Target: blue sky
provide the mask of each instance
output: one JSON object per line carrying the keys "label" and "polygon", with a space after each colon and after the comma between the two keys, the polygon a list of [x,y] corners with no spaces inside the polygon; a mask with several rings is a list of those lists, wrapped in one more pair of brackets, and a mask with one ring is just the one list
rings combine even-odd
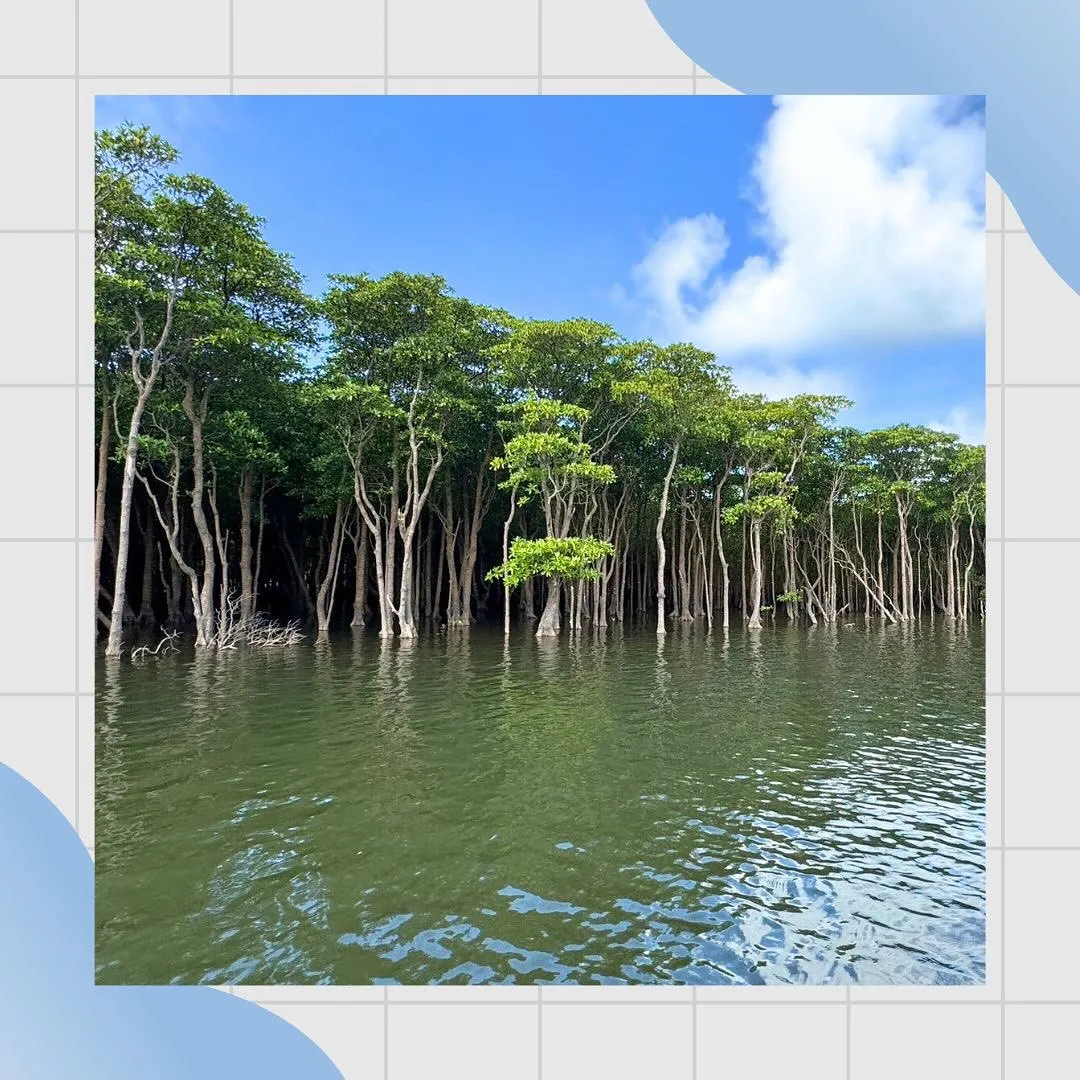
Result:
{"label": "blue sky", "polygon": [[313,291],[322,289],[327,273],[403,270],[441,274],[460,294],[534,318],[585,316],[609,322],[626,335],[691,340],[716,352],[746,387],[770,392],[839,391],[857,400],[844,421],[868,427],[903,421],[949,426],[980,442],[983,407],[982,272],[982,222],[982,114],[977,102],[925,103],[930,99],[783,99],[727,97],[463,97],[361,96],[98,98],[97,127],[146,122],[181,150],[181,168],[210,176],[265,219],[269,242],[290,253]]}

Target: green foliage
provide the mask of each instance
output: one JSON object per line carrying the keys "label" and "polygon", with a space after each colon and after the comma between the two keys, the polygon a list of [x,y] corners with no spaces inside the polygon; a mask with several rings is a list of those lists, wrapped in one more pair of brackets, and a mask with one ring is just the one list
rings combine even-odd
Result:
{"label": "green foliage", "polygon": [[538,576],[570,582],[594,580],[599,577],[598,563],[601,559],[615,555],[614,546],[609,542],[591,537],[558,539],[554,538],[530,539],[519,537],[512,542],[509,560],[486,574],[488,580],[501,580],[510,587],[519,586],[531,577]]}
{"label": "green foliage", "polygon": [[612,466],[594,461],[590,445],[584,441],[582,435],[590,415],[588,410],[570,403],[531,396],[503,409],[509,419],[502,421],[505,444],[505,452],[492,460],[492,468],[509,474],[500,484],[502,488],[519,490],[524,500],[541,492],[552,493],[567,483],[607,485],[614,483],[615,473]]}
{"label": "green foliage", "polygon": [[[177,150],[147,129],[128,125],[96,136],[96,381],[101,400],[116,404],[112,432],[123,432],[151,364],[160,367],[137,442],[140,463],[162,475],[180,462],[182,491],[188,489],[194,453],[192,425],[185,402],[205,408],[204,457],[223,504],[257,481],[284,494],[294,515],[330,515],[362,477],[372,504],[388,515],[392,495],[423,486],[407,471],[440,467],[427,507],[452,504],[456,524],[472,505],[481,506],[480,543],[489,566],[508,516],[518,536],[506,565],[489,574],[513,585],[535,576],[587,581],[611,552],[603,539],[566,539],[582,533],[619,533],[619,552],[652,551],[663,483],[673,463],[669,498],[687,524],[677,543],[714,544],[714,521],[733,558],[739,558],[745,528],[764,547],[790,541],[811,566],[821,549],[871,557],[879,521],[887,560],[905,535],[918,556],[932,549],[937,576],[950,538],[970,528],[965,553],[981,549],[985,518],[985,449],[963,445],[956,436],[905,423],[866,433],[836,423],[848,400],[831,395],[798,395],[777,401],[739,391],[714,355],[692,344],[624,340],[610,325],[586,319],[529,320],[466,300],[436,274],[334,274],[321,298],[310,298],[289,258],[268,244],[261,219],[211,180],[177,170]],[[776,602],[798,603],[803,593],[797,589]],[[113,462],[124,455],[113,441]]]}

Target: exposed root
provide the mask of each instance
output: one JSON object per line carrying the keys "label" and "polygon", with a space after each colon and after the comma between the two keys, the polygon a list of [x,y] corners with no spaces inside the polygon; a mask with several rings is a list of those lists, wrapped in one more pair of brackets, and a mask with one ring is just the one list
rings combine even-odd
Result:
{"label": "exposed root", "polygon": [[223,609],[220,613],[215,633],[211,645],[219,651],[236,650],[241,643],[254,648],[264,648],[290,646],[303,642],[307,637],[300,628],[299,620],[293,620],[283,625],[260,613],[256,613],[245,621],[240,619],[240,599],[237,593],[229,596]]}
{"label": "exposed root", "polygon": [[164,635],[155,648],[145,645],[133,648],[131,654],[131,660],[137,660],[164,655],[177,651],[177,647],[174,643],[179,636],[179,631],[162,629]]}

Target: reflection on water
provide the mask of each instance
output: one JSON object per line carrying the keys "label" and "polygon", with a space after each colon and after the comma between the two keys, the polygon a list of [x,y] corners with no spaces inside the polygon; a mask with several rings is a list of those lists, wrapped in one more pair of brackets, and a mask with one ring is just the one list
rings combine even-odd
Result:
{"label": "reflection on water", "polygon": [[472,630],[407,643],[355,636],[289,651],[213,656],[178,654],[139,666],[102,661],[97,675],[97,980],[118,983],[191,982],[959,983],[983,981],[984,805],[983,639],[981,631],[928,623],[917,627],[673,634],[621,633],[545,642]]}

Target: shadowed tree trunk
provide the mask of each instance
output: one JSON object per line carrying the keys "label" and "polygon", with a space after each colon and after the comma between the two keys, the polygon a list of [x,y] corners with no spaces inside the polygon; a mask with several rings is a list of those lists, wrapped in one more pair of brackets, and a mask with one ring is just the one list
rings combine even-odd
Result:
{"label": "shadowed tree trunk", "polygon": [[[112,419],[112,406],[108,397],[102,393],[96,480],[93,563],[94,597],[95,607],[100,616],[101,582],[101,560],[105,528],[109,454]],[[109,621],[104,620],[106,628]]]}

